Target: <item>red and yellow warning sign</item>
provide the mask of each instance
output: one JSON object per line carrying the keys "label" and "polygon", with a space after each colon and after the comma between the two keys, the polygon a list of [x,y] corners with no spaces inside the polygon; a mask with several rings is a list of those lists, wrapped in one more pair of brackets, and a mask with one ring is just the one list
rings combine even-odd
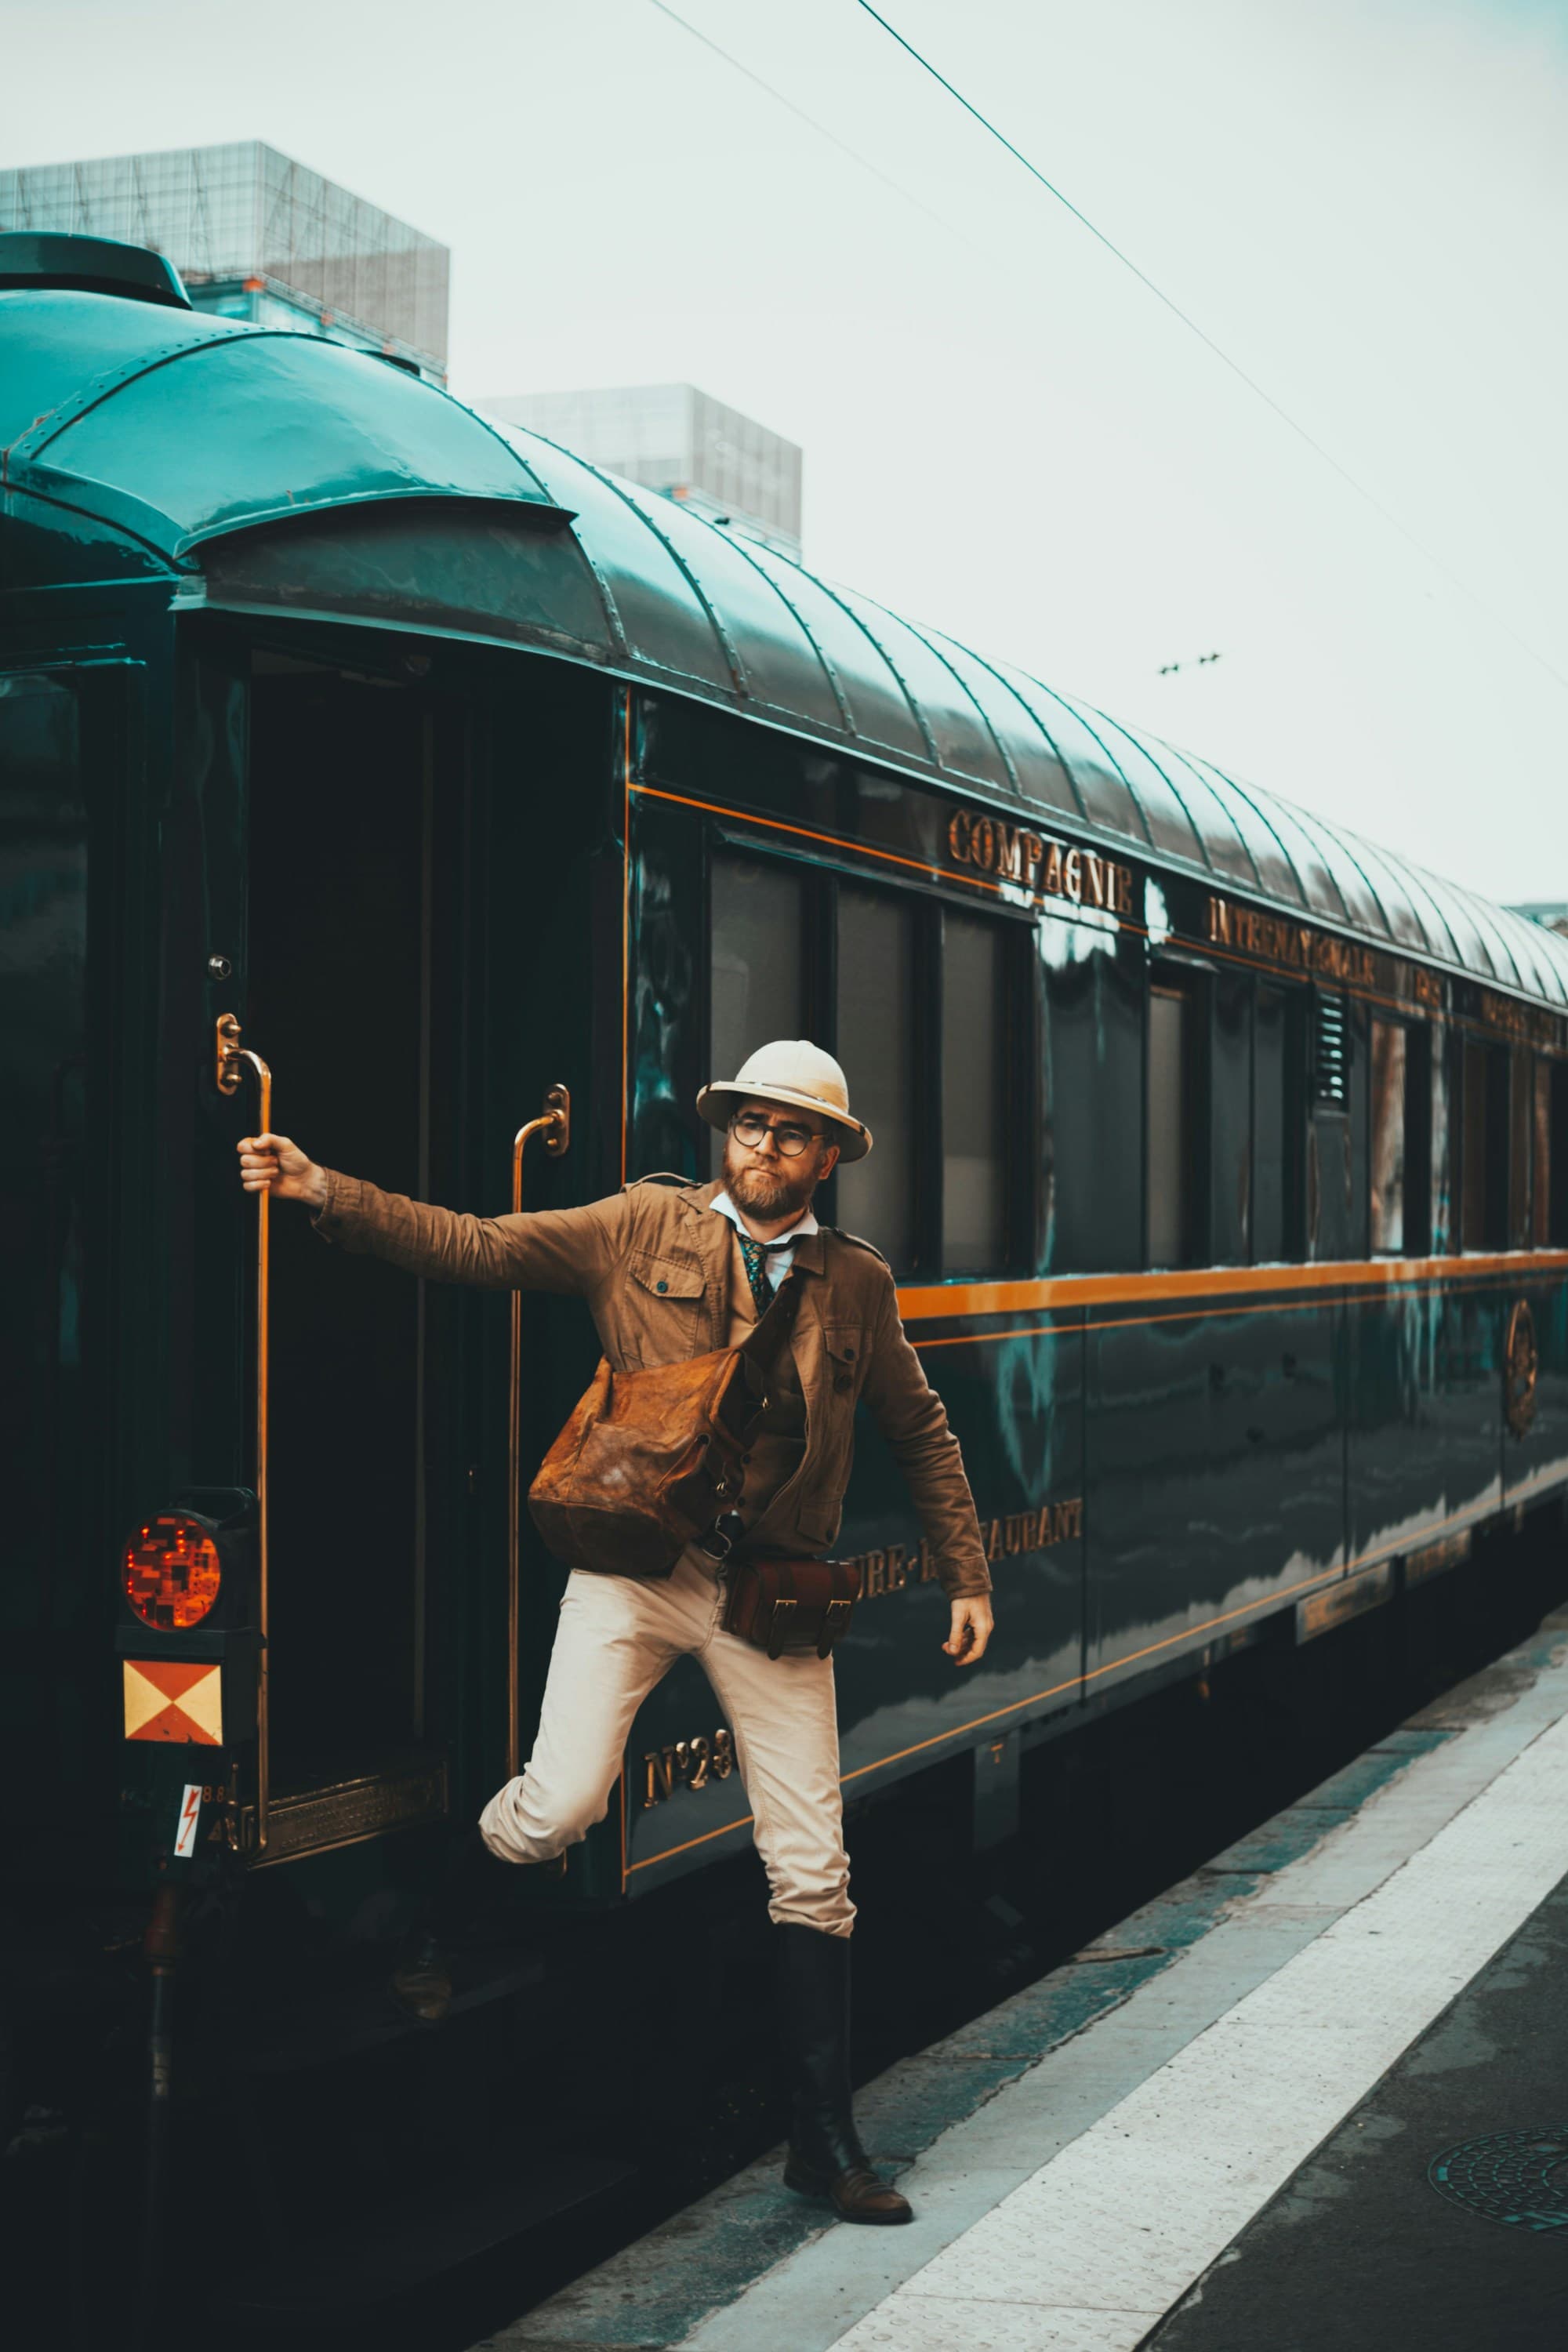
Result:
{"label": "red and yellow warning sign", "polygon": [[212,1745],[222,1744],[221,1667],[216,1664],[179,1661],[123,1660],[124,1735],[127,1739]]}

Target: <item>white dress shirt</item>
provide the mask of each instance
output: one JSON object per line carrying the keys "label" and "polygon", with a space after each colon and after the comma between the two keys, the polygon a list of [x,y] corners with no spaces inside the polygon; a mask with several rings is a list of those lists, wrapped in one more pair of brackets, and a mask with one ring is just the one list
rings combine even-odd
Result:
{"label": "white dress shirt", "polygon": [[[818,1223],[809,1204],[795,1223],[773,1241],[760,1244],[765,1252],[764,1265],[771,1286],[776,1293],[791,1269],[794,1251],[798,1242],[819,1231]],[[748,1233],[742,1218],[726,1191],[721,1191],[710,1204],[712,1210],[727,1218],[741,1234]]]}

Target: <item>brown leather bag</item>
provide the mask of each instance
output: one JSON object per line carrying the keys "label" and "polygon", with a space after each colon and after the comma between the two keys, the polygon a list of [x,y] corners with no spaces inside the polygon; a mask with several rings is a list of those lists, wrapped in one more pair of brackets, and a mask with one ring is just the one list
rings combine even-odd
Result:
{"label": "brown leather bag", "polygon": [[552,1444],[529,1492],[530,1511],[550,1552],[571,1567],[599,1573],[647,1578],[668,1577],[682,1550],[738,1501],[743,1483],[742,1459],[766,1403],[759,1373],[743,1349],[713,1351],[679,1363],[632,1372],[614,1372],[605,1360]]}
{"label": "brown leather bag", "polygon": [[852,1607],[859,1589],[858,1570],[848,1562],[805,1558],[744,1554],[731,1559],[724,1572],[728,1590],[723,1617],[724,1629],[764,1651],[770,1658],[812,1652],[825,1659],[848,1626]]}
{"label": "brown leather bag", "polygon": [[648,1370],[616,1374],[605,1360],[554,1443],[530,1490],[530,1510],[550,1551],[567,1565],[591,1572],[644,1578],[667,1578],[688,1544],[703,1539],[726,1580],[723,1626],[772,1656],[813,1651],[824,1658],[847,1627],[858,1587],[858,1571],[842,1562],[751,1554],[734,1548],[743,1531],[732,1510],[743,1489],[743,1458],[768,1402],[765,1391],[771,1367],[788,1340],[800,1295],[795,1277],[786,1280],[753,1337],[742,1346]]}

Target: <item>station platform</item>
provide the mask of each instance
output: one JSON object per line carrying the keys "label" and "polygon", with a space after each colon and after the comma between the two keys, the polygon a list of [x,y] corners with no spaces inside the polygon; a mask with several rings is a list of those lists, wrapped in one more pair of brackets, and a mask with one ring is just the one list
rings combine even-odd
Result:
{"label": "station platform", "polygon": [[1528,1643],[1426,1709],[1305,1798],[1026,1990],[863,2089],[857,2106],[869,2150],[914,2201],[914,2224],[893,2231],[847,2228],[783,2189],[778,2150],[485,2342],[489,2352],[1353,2352],[1419,2343],[1426,2352],[1543,2352],[1568,2343],[1568,1612],[1556,1612]]}

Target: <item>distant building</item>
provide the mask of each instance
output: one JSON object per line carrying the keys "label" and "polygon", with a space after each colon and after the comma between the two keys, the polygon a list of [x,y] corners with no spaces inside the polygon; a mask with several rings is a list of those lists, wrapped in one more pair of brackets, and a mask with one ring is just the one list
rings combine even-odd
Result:
{"label": "distant building", "polygon": [[490,414],[555,441],[595,464],[797,558],[801,551],[803,451],[798,446],[688,383],[501,396],[479,404]]}
{"label": "distant building", "polygon": [[93,234],[153,247],[175,264],[196,308],[220,315],[300,328],[395,360],[437,382],[446,381],[450,252],[445,246],[258,142],[244,142],[0,171],[0,229]]}
{"label": "distant building", "polygon": [[1510,910],[1535,921],[1562,936],[1568,937],[1568,902],[1531,902],[1514,905]]}

